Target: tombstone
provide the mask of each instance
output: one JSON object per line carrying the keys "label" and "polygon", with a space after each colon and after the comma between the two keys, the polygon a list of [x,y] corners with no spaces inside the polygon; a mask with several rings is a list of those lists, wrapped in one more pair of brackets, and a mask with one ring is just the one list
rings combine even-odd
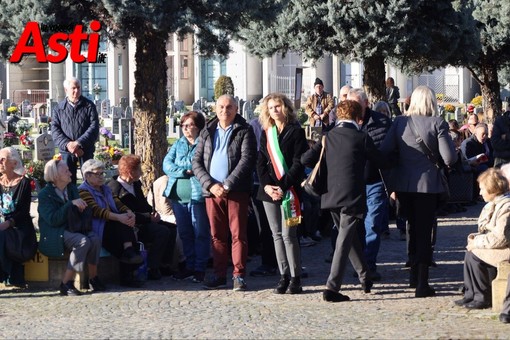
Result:
{"label": "tombstone", "polygon": [[200,97],[201,107],[202,108],[208,107],[207,106],[207,99],[203,97]]}
{"label": "tombstone", "polygon": [[455,110],[455,120],[457,120],[457,122],[461,123],[462,121],[462,111],[461,107],[457,107]]}
{"label": "tombstone", "polygon": [[106,99],[102,101],[100,105],[101,105],[101,111],[100,116],[103,118],[109,118],[110,106],[110,100],[108,99]]}
{"label": "tombstone", "polygon": [[34,142],[35,148],[35,160],[38,160],[46,162],[52,159],[54,155],[55,147],[53,139],[51,135],[52,134],[44,133],[35,138]]}
{"label": "tombstone", "polygon": [[103,127],[111,131],[112,131],[113,127],[113,119],[109,118],[103,118]]}
{"label": "tombstone", "polygon": [[21,106],[21,116],[24,117],[31,117],[32,107],[31,103],[26,99],[22,101]]}
{"label": "tombstone", "polygon": [[6,127],[3,122],[4,121],[0,120],[0,148],[3,148],[4,146],[4,132],[6,131]]}
{"label": "tombstone", "polygon": [[51,99],[47,99],[46,103],[47,105],[47,116],[51,117],[53,111],[58,104],[59,103]]}
{"label": "tombstone", "polygon": [[121,97],[120,100],[119,105],[121,108],[122,109],[121,112],[125,112],[125,111],[128,106],[128,101],[126,97]]}
{"label": "tombstone", "polygon": [[131,134],[132,136],[131,129],[131,121],[133,120],[126,118],[122,118],[118,120],[118,126],[121,144],[123,148],[130,148]]}
{"label": "tombstone", "polygon": [[192,111],[201,111],[202,107],[201,105],[201,101],[199,100],[198,100],[192,104]]}
{"label": "tombstone", "polygon": [[253,119],[254,117],[254,115],[251,102],[245,102],[242,108],[242,115],[245,119],[249,121]]}
{"label": "tombstone", "polygon": [[122,114],[122,108],[117,106],[113,106],[112,108],[111,106],[111,117],[114,119],[120,119]]}
{"label": "tombstone", "polygon": [[133,117],[132,111],[133,112],[131,107],[128,106],[125,110],[124,113],[124,118],[128,119],[132,119]]}
{"label": "tombstone", "polygon": [[11,105],[11,101],[8,99],[3,99],[2,101],[1,108],[2,112],[1,113],[1,120],[5,120],[7,116],[8,111],[7,110],[10,106]]}
{"label": "tombstone", "polygon": [[21,119],[17,115],[13,115],[9,117],[7,121],[7,131],[9,132],[16,133],[17,122]]}
{"label": "tombstone", "polygon": [[184,106],[184,101],[175,101],[173,105],[174,107],[174,113],[177,112],[182,112],[180,111],[184,110],[185,104]]}

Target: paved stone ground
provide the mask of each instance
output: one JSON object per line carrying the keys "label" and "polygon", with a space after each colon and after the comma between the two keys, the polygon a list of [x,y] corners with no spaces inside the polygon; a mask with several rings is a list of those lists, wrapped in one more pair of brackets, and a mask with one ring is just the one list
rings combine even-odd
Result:
{"label": "paved stone ground", "polygon": [[[244,338],[375,338],[379,339],[428,338],[445,339],[471,338],[510,339],[510,326],[500,323],[492,310],[472,311],[453,305],[453,300],[461,298],[457,290],[462,282],[462,264],[466,235],[476,229],[476,219],[483,204],[477,204],[466,212],[441,218],[435,256],[438,266],[430,270],[431,282],[438,294],[434,298],[414,299],[414,290],[408,287],[408,271],[403,268],[405,260],[405,242],[399,241],[393,224],[391,238],[382,242],[379,269],[384,279],[375,285],[371,294],[364,294],[349,268],[342,292],[350,296],[352,301],[334,304],[324,302],[321,295],[329,270],[329,265],[324,260],[330,252],[329,238],[315,246],[302,249],[303,263],[310,275],[303,280],[305,292],[300,295],[274,295],[272,290],[278,280],[277,276],[266,278],[247,278],[250,291],[237,293],[230,290],[206,291],[198,284],[187,281],[178,282],[168,278],[155,282],[148,282],[142,290],[129,290],[112,285],[107,293],[89,294],[79,297],[60,297],[56,290],[0,290],[0,338]],[[255,257],[248,264],[248,271],[259,266],[260,258]]]}

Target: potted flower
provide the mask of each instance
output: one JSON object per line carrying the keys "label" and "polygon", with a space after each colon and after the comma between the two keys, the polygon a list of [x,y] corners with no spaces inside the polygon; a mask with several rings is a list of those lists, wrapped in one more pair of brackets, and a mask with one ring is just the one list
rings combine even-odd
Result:
{"label": "potted flower", "polygon": [[44,171],[45,161],[30,161],[25,164],[25,176],[31,180],[31,184],[32,192],[36,192],[39,189],[44,187],[46,183],[44,179]]}
{"label": "potted flower", "polygon": [[114,137],[110,130],[104,127],[101,127],[99,133],[104,137],[105,141],[105,146],[108,146],[108,140],[110,139],[114,139]]}
{"label": "potted flower", "polygon": [[7,110],[7,114],[10,115],[16,115],[20,112],[19,111],[18,107],[13,105],[14,106],[10,106]]}
{"label": "potted flower", "polygon": [[109,147],[107,146],[102,146],[98,148],[96,148],[96,152],[94,154],[94,159],[96,159],[102,162],[103,162],[104,166],[105,166],[105,170],[111,169],[112,167],[112,159],[109,151]]}
{"label": "potted flower", "polygon": [[6,147],[19,144],[18,143],[18,139],[16,134],[12,132],[4,132],[4,147]]}
{"label": "potted flower", "polygon": [[115,165],[117,165],[120,158],[124,155],[124,151],[120,148],[116,146],[109,148],[109,152],[112,160],[112,164]]}
{"label": "potted flower", "polygon": [[455,111],[455,106],[451,104],[447,104],[444,106],[444,110],[449,113],[454,113]]}
{"label": "potted flower", "polygon": [[18,135],[19,136],[29,134],[31,130],[32,126],[33,125],[29,123],[25,120],[21,120],[17,122],[16,127],[16,132]]}

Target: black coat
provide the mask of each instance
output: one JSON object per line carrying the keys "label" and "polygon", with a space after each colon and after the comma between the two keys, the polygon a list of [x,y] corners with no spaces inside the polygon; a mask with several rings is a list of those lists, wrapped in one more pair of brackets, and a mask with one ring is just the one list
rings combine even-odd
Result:
{"label": "black coat", "polygon": [[257,173],[259,178],[260,184],[257,196],[259,200],[275,203],[282,203],[280,202],[274,202],[270,196],[265,193],[264,188],[267,185],[276,185],[282,188],[283,192],[287,190],[292,186],[299,192],[301,183],[304,177],[304,167],[300,161],[301,156],[308,148],[308,146],[304,131],[298,123],[286,125],[278,137],[279,145],[289,171],[278,181],[269,154],[267,146],[267,135],[265,131],[262,132],[260,138],[260,147],[257,160]]}
{"label": "black coat", "polygon": [[[366,132],[371,138],[375,146],[378,147],[381,145],[391,125],[391,120],[385,115],[367,108],[364,115],[363,120],[362,130]],[[368,159],[365,169],[365,179],[367,184],[371,184],[379,182],[382,180],[379,172],[379,168]]]}
{"label": "black coat", "polygon": [[152,212],[152,208],[144,195],[142,189],[142,185],[140,181],[135,182],[133,183],[135,194],[134,196],[126,190],[117,180],[117,175],[112,179],[107,184],[110,188],[114,197],[117,196],[123,204],[127,206],[130,210],[134,212],[136,216],[136,224],[143,224],[152,222],[150,216],[143,215]]}
{"label": "black coat", "polygon": [[[375,147],[374,143],[365,131],[358,131],[356,127],[350,123],[345,123],[334,128],[327,133],[326,138],[326,149],[325,153],[327,168],[327,192],[321,196],[321,208],[326,209],[341,209],[343,213],[360,218],[362,218],[367,211],[366,200],[366,184],[364,171],[367,160],[374,162],[376,166],[383,167],[386,163],[380,151]],[[318,160],[322,146],[319,142],[301,156],[301,161],[305,166],[313,167]]]}

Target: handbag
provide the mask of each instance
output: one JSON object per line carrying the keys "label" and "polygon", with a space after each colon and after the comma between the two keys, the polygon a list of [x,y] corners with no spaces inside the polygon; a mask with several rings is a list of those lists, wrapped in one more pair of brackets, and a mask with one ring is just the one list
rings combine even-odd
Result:
{"label": "handbag", "polygon": [[448,175],[445,166],[440,163],[438,158],[429,148],[425,143],[417,131],[414,121],[412,120],[412,116],[408,117],[410,124],[411,131],[414,135],[415,139],[419,146],[421,150],[434,165],[436,166],[440,173],[441,181],[443,185],[444,191],[440,193],[438,199],[438,203],[439,207],[440,207],[448,202],[450,198],[450,193],[448,181]]}
{"label": "handbag", "polygon": [[68,211],[68,217],[67,230],[73,233],[81,233],[85,235],[91,231],[92,231],[92,221],[93,217],[91,208],[87,206],[81,213],[76,205],[72,205]]}
{"label": "handbag", "polygon": [[324,154],[326,146],[326,138],[327,137],[323,136],[321,141],[322,147],[319,159],[314,167],[312,171],[308,176],[301,184],[304,191],[309,195],[315,197],[319,197],[326,192],[327,169]]}
{"label": "handbag", "polygon": [[25,231],[16,227],[10,227],[5,230],[5,255],[11,260],[18,263],[22,263],[32,259],[35,256],[38,246],[35,230],[33,227],[27,228],[29,229]]}

